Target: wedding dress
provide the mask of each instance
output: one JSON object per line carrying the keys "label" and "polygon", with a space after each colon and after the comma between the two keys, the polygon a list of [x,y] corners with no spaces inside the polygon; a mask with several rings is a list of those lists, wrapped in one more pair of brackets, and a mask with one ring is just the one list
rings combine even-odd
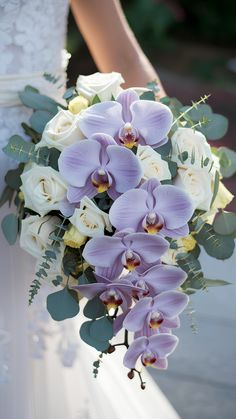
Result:
{"label": "wedding dress", "polygon": [[[42,288],[33,305],[29,309],[27,301],[29,285],[34,276],[35,261],[17,246],[10,247],[0,233],[0,401],[0,419],[162,419],[178,419],[179,417],[152,379],[148,376],[146,392],[141,390],[136,380],[127,380],[127,371],[122,365],[122,349],[111,355],[105,356],[97,378],[93,378],[92,365],[98,356],[97,352],[79,340],[78,332],[81,315],[74,319],[59,323],[51,320],[44,306],[48,289],[46,285]],[[65,66],[61,54],[65,39],[68,8],[68,0],[0,0],[0,148],[4,147],[10,136],[17,133],[24,136],[21,126],[22,121],[27,122],[31,114],[31,110],[21,106],[17,93],[28,84],[38,87],[41,93],[47,93],[56,98],[61,96],[59,85],[65,86],[66,77]],[[4,178],[6,171],[15,166],[15,162],[10,161],[0,149],[0,190],[4,189]],[[43,76],[44,71],[61,77],[57,85],[49,83]],[[15,211],[5,205],[0,212],[1,220],[8,211]]]}

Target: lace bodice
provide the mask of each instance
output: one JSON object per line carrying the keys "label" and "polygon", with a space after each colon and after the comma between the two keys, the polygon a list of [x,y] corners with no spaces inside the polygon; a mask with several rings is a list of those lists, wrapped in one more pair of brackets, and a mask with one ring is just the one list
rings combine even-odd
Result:
{"label": "lace bodice", "polygon": [[61,68],[61,52],[64,47],[67,23],[68,5],[68,0],[0,0],[0,75],[13,74],[17,73],[24,74],[41,71],[46,72],[54,72]]}

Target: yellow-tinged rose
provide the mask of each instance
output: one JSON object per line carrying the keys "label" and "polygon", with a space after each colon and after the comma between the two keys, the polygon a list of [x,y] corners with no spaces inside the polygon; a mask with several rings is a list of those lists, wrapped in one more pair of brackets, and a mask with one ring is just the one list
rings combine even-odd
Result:
{"label": "yellow-tinged rose", "polygon": [[22,201],[24,201],[24,195],[22,191],[21,190],[18,194],[18,198]]}
{"label": "yellow-tinged rose", "polygon": [[194,249],[196,245],[197,242],[196,241],[191,234],[187,236],[180,239],[180,246],[183,247],[186,252],[188,252]]}
{"label": "yellow-tinged rose", "polygon": [[77,229],[77,228],[72,225],[70,227],[65,233],[63,237],[64,243],[67,246],[74,248],[79,248],[86,242],[87,238],[87,237],[81,234]]}
{"label": "yellow-tinged rose", "polygon": [[223,209],[233,200],[234,196],[224,185],[221,181],[219,184],[219,187],[218,192],[215,199],[215,200],[213,204],[213,208],[218,209]]}
{"label": "yellow-tinged rose", "polygon": [[69,104],[68,108],[71,113],[76,114],[80,113],[83,110],[89,107],[89,102],[86,98],[81,95],[78,96],[72,99],[69,103]]}

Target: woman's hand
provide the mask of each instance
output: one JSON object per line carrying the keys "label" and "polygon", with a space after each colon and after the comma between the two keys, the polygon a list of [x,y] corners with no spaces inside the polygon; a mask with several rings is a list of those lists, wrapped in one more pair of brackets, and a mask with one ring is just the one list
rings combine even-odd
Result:
{"label": "woman's hand", "polygon": [[159,98],[166,95],[160,83],[157,73],[143,52],[127,22],[120,4],[120,0],[71,0],[71,7],[78,26],[87,44],[93,58],[99,70],[103,72],[107,72],[116,71],[121,73],[126,82],[126,87],[137,86],[144,86],[149,82],[156,80],[160,85]]}

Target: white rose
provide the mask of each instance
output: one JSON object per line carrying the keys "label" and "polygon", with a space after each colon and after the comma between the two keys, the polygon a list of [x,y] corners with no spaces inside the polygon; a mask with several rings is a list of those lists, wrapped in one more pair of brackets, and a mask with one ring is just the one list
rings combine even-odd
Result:
{"label": "white rose", "polygon": [[60,218],[53,216],[49,216],[41,217],[37,215],[33,215],[35,216],[30,216],[23,220],[22,220],[20,240],[20,246],[26,251],[36,258],[40,258],[47,247],[50,243],[49,236],[56,228],[56,224],[60,223]]}
{"label": "white rose", "polygon": [[46,146],[50,148],[54,147],[61,151],[67,146],[71,145],[84,138],[84,137],[79,127],[79,122],[78,117],[67,110],[60,110],[46,125],[42,135],[42,140],[38,143],[36,148]]}
{"label": "white rose", "polygon": [[[178,167],[188,166],[189,167],[201,168],[201,162],[208,158],[209,161],[206,167],[209,170],[213,160],[213,157],[210,146],[207,141],[204,135],[200,132],[196,130],[189,128],[178,128],[171,138],[172,146],[172,160],[178,164]],[[178,156],[184,152],[188,152],[188,158],[183,162]],[[194,163],[191,163],[192,156],[194,156]]]}
{"label": "white rose", "polygon": [[198,169],[194,167],[179,168],[178,173],[174,181],[175,185],[185,190],[191,198],[193,203],[194,209],[197,209],[207,211],[209,210],[213,194],[212,187],[212,179],[208,172],[202,169]]}
{"label": "white rose", "polygon": [[62,179],[60,175],[57,171],[50,167],[43,167],[35,165],[33,167],[25,171],[21,176],[22,183],[21,190],[23,193],[26,207],[38,213],[42,216],[53,210],[59,210],[61,201],[66,197],[67,189],[67,185]]}
{"label": "white rose", "polygon": [[141,164],[143,171],[143,175],[144,179],[156,178],[160,181],[162,180],[171,179],[171,172],[170,174],[168,163],[164,160],[162,159],[160,154],[159,154],[149,146],[143,146],[139,145],[137,149],[137,156]]}
{"label": "white rose", "polygon": [[88,197],[84,197],[80,203],[80,208],[75,209],[73,216],[70,219],[71,224],[75,226],[80,233],[85,236],[91,237],[104,236],[104,229],[105,229],[111,232],[112,231],[112,227],[110,223],[108,214],[100,210]]}
{"label": "white rose", "polygon": [[101,101],[106,101],[111,100],[112,96],[115,97],[119,94],[121,90],[120,85],[125,82],[120,73],[115,72],[107,73],[102,73],[98,72],[91,75],[87,76],[80,75],[77,80],[76,86],[77,92],[87,98],[91,103],[95,96],[97,95]]}
{"label": "white rose", "polygon": [[162,254],[161,261],[164,263],[170,265],[177,265],[176,257],[178,253],[178,251],[174,249],[170,249],[170,247],[164,254],[163,256]]}

